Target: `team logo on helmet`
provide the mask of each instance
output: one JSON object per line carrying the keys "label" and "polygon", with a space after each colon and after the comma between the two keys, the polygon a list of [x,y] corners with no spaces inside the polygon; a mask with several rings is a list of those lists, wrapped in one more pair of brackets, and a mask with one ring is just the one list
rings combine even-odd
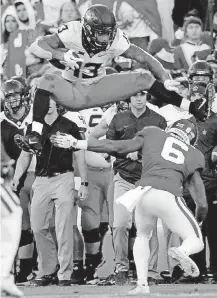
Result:
{"label": "team logo on helmet", "polygon": [[194,145],[196,142],[198,134],[197,127],[196,123],[195,123],[188,119],[184,119],[174,122],[167,130],[167,132],[171,133],[174,137],[176,137],[181,140],[187,144],[189,144]]}

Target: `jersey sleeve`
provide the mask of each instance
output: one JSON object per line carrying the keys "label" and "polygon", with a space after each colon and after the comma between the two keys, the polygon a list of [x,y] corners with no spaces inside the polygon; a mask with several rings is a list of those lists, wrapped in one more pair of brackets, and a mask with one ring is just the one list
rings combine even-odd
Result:
{"label": "jersey sleeve", "polygon": [[71,42],[75,37],[76,36],[81,32],[81,23],[76,21],[72,21],[64,24],[59,27],[58,30],[57,34],[60,39],[66,48],[70,48]]}
{"label": "jersey sleeve", "polygon": [[118,28],[117,31],[116,36],[108,52],[111,58],[117,58],[115,57],[119,56],[128,50],[130,46],[130,43],[127,36],[126,35],[122,30]]}

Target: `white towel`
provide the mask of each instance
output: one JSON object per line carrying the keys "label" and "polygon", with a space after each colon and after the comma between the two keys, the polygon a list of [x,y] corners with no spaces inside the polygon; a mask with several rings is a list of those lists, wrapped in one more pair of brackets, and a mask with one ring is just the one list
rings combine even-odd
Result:
{"label": "white towel", "polygon": [[123,195],[119,197],[116,201],[116,203],[121,204],[125,207],[126,207],[129,212],[132,212],[136,206],[138,202],[141,198],[144,193],[151,189],[151,186],[141,187],[143,186],[138,186],[138,187],[129,191],[128,191]]}

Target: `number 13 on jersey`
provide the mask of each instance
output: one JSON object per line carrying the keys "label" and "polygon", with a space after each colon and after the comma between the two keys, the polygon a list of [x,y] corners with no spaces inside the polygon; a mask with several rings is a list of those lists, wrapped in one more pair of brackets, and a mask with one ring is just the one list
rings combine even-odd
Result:
{"label": "number 13 on jersey", "polygon": [[172,137],[168,137],[165,142],[162,150],[161,155],[165,160],[178,164],[184,164],[185,160],[185,155],[184,157],[183,151],[187,152],[189,149],[189,148],[186,144],[179,140]]}

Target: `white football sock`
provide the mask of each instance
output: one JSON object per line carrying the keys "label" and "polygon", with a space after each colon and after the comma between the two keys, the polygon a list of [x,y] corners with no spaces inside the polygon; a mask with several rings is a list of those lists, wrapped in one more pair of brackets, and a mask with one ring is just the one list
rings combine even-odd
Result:
{"label": "white football sock", "polygon": [[134,260],[135,262],[137,274],[137,284],[139,285],[143,285],[148,286],[147,275],[148,277],[148,265],[150,253],[149,242],[149,238],[144,236],[137,236],[135,240],[134,246],[133,249]]}

